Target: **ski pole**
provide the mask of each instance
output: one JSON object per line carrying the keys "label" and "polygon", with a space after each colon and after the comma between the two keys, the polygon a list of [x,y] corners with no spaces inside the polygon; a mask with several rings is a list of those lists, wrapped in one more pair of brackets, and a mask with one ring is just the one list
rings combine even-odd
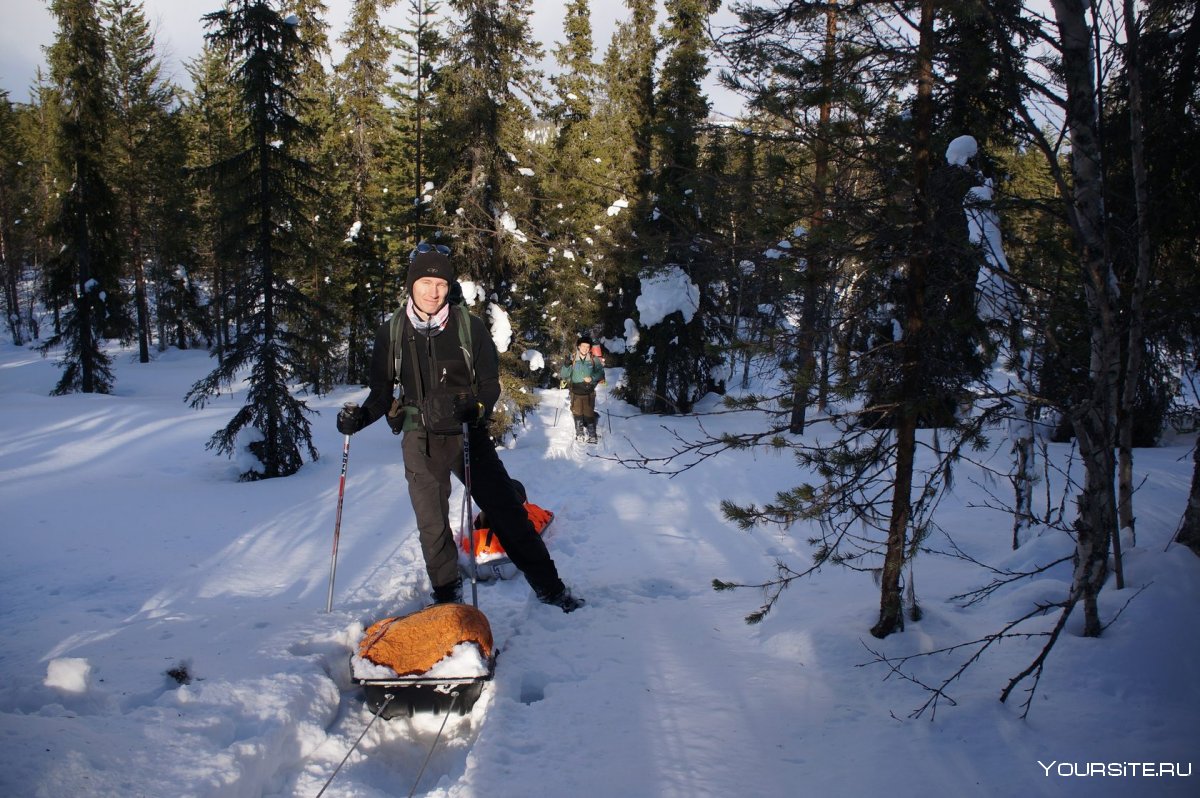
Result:
{"label": "ski pole", "polygon": [[468,543],[470,566],[470,579],[472,599],[472,606],[478,608],[477,597],[477,566],[475,554],[475,544],[474,527],[471,517],[472,500],[471,493],[471,467],[470,462],[469,423],[463,422],[463,433],[464,483],[465,490],[462,522],[463,534]]}
{"label": "ski pole", "polygon": [[[344,439],[338,497],[332,551],[331,564],[328,588],[326,612],[331,612],[332,607],[340,529],[341,521],[350,442],[350,434],[345,434]],[[357,403],[347,403],[343,408],[357,407]]]}

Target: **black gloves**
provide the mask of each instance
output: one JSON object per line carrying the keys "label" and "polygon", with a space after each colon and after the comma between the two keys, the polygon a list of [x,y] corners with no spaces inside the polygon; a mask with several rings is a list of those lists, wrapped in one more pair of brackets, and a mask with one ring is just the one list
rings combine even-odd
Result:
{"label": "black gloves", "polygon": [[475,423],[484,417],[485,409],[473,394],[452,394],[436,392],[426,397],[422,410],[422,423],[427,430],[443,434],[449,434],[458,430],[462,423]]}
{"label": "black gloves", "polygon": [[347,435],[351,435],[358,431],[364,426],[363,421],[363,409],[355,403],[347,403],[339,412],[337,416],[337,428],[340,433]]}

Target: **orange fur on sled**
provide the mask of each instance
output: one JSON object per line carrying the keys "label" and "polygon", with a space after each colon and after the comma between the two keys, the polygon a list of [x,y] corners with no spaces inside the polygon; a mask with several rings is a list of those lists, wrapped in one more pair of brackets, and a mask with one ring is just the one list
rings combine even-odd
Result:
{"label": "orange fur on sled", "polygon": [[471,642],[477,646],[485,659],[490,660],[493,647],[493,639],[488,621],[481,611],[474,607],[462,604],[438,604],[402,617],[384,619],[373,624],[365,633],[358,650],[360,656],[378,665],[389,667],[400,676],[418,676],[427,672],[462,642]]}

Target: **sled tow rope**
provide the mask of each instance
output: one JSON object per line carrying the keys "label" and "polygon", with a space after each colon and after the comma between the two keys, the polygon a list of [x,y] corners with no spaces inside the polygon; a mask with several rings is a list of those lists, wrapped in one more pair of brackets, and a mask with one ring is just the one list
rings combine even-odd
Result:
{"label": "sled tow rope", "polygon": [[[371,720],[360,734],[341,761],[314,798],[320,798],[351,756],[376,720],[382,715],[395,696],[391,694],[385,694],[385,701],[373,715]],[[459,691],[455,690],[451,694],[451,703],[444,714],[442,723],[427,753],[411,789],[407,798],[414,796],[417,788],[434,751],[439,743],[447,722],[459,697]]]}
{"label": "sled tow rope", "polygon": [[428,763],[441,737],[452,710],[459,697],[459,691],[456,690],[451,693],[451,703],[444,714],[442,723],[435,738],[428,751],[411,789],[407,798],[412,798],[416,791],[418,785]]}
{"label": "sled tow rope", "polygon": [[315,798],[320,798],[341,769],[360,743],[376,720],[381,716],[390,702],[394,699],[394,695],[390,694],[384,694],[386,699],[359,736],[317,794]]}

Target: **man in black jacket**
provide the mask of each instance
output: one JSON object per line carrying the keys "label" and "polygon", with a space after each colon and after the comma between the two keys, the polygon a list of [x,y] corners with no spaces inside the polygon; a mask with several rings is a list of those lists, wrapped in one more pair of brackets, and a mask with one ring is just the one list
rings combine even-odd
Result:
{"label": "man in black jacket", "polygon": [[[570,613],[585,603],[564,585],[542,539],[538,536],[487,431],[487,419],[500,395],[498,354],[486,324],[450,298],[453,292],[462,297],[445,247],[421,245],[411,258],[407,278],[408,299],[396,316],[379,327],[373,350],[368,397],[361,407],[349,405],[338,414],[337,427],[344,434],[352,434],[386,415],[394,433],[404,432],[402,446],[406,477],[435,603],[462,601],[462,581],[449,517],[450,479],[452,472],[464,485],[463,424],[467,427],[472,497],[489,519],[494,532],[511,560],[522,572],[540,600]],[[393,385],[400,385],[399,399],[393,397]]]}

